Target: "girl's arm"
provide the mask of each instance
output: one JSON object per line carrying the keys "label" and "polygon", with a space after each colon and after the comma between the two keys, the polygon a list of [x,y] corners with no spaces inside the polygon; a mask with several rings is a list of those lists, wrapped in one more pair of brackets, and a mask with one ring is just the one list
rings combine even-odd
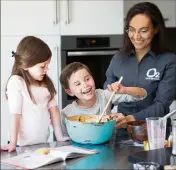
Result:
{"label": "girl's arm", "polygon": [[11,116],[11,120],[10,124],[11,122],[10,131],[11,132],[10,135],[11,133],[10,138],[10,143],[15,145],[16,148],[17,142],[19,129],[20,123],[21,114],[14,114],[12,115]]}
{"label": "girl's arm", "polygon": [[1,147],[1,150],[7,150],[10,152],[16,149],[17,140],[18,138],[18,134],[20,126],[21,113],[23,109],[22,110],[23,104],[23,97],[22,93],[24,85],[24,83],[22,77],[16,75],[12,75],[14,76],[11,76],[7,84],[7,89],[6,93],[8,98],[8,103],[10,115],[10,144]]}
{"label": "girl's arm", "polygon": [[8,150],[6,151],[11,152],[15,150],[16,148],[17,143],[18,135],[19,130],[20,122],[21,115],[19,114],[11,114],[10,125],[10,143],[7,145],[1,147],[1,150]]}
{"label": "girl's arm", "polygon": [[61,127],[61,119],[59,110],[57,106],[53,106],[55,107],[51,107],[49,110],[51,117],[51,121],[54,131],[57,141],[65,141],[70,139],[69,137],[63,136],[62,130]]}

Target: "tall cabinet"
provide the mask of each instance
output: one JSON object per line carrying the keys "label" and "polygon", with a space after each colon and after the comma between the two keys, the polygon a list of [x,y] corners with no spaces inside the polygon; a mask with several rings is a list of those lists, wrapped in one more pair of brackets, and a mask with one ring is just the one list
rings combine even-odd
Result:
{"label": "tall cabinet", "polygon": [[57,7],[57,1],[53,0],[24,0],[26,1],[18,0],[5,0],[1,2],[1,35],[11,36],[28,35],[60,35],[59,23],[58,18],[59,9]]}
{"label": "tall cabinet", "polygon": [[[8,138],[9,124],[10,117],[7,102],[4,94],[6,83],[11,72],[12,66],[14,62],[14,58],[11,57],[11,51],[15,51],[17,46],[19,42],[24,36],[31,35],[36,36],[40,38],[46,42],[49,46],[52,52],[52,59],[49,68],[49,74],[51,77],[59,94],[61,93],[61,88],[58,77],[59,77],[61,69],[60,64],[61,57],[60,52],[60,36],[65,35],[84,35],[107,34],[123,34],[123,0],[102,0],[104,1],[96,0],[24,0],[26,1],[18,0],[2,0],[1,3],[1,143],[3,144],[7,143]],[[59,96],[62,96],[57,94],[58,105],[61,106],[61,101]],[[52,139],[50,137],[50,142]]]}
{"label": "tall cabinet", "polygon": [[123,32],[123,0],[65,0],[60,2],[60,10],[61,18],[60,22],[61,28],[61,35],[78,35],[107,34],[122,34]]}
{"label": "tall cabinet", "polygon": [[[57,1],[53,0],[45,1],[46,0],[32,1],[13,1],[15,0],[9,1],[1,1],[1,26],[2,24],[1,31],[1,143],[4,144],[8,142],[9,123],[10,117],[7,102],[5,98],[5,88],[8,78],[9,78],[14,61],[14,57],[11,57],[11,52],[16,50],[17,45],[23,37],[29,35],[33,35],[38,37],[45,41],[49,46],[52,52],[52,57],[51,62],[49,66],[50,68],[48,73],[53,81],[57,91],[59,91],[58,86],[59,64],[60,55],[59,51],[60,47],[60,27],[58,19],[58,14]],[[52,135],[50,135],[49,141],[52,141]],[[60,102],[59,98],[57,98]]]}

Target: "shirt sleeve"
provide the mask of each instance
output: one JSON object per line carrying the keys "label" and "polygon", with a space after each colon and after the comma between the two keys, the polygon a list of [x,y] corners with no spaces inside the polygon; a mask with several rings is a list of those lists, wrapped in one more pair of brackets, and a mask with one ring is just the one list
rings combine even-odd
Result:
{"label": "shirt sleeve", "polygon": [[176,56],[173,54],[174,55],[170,57],[173,57],[171,61],[167,64],[164,75],[160,82],[156,93],[156,97],[152,105],[145,109],[133,114],[136,120],[143,120],[148,117],[162,117],[169,112],[169,107],[173,101],[174,99],[174,94],[176,87]]}
{"label": "shirt sleeve", "polygon": [[55,95],[51,101],[50,100],[48,104],[48,108],[49,110],[52,106],[53,107],[57,106],[56,97]]}
{"label": "shirt sleeve", "polygon": [[20,79],[16,76],[12,76],[9,80],[7,86],[7,93],[6,91],[8,98],[8,103],[10,114],[22,114],[22,106],[23,102],[22,89],[22,83]]}
{"label": "shirt sleeve", "polygon": [[62,131],[64,136],[68,136],[67,127],[66,129],[65,118],[67,117],[64,112],[66,111],[64,110],[65,109],[61,110],[61,123]]}
{"label": "shirt sleeve", "polygon": [[127,94],[115,94],[114,98],[112,102],[113,104],[117,104],[125,102],[128,103],[132,102],[136,102],[144,99],[144,97],[139,98],[139,97],[132,96]]}
{"label": "shirt sleeve", "polygon": [[115,61],[114,62],[115,58],[116,57],[118,57],[116,55],[114,56],[113,57],[108,68],[106,72],[106,80],[104,84],[104,89],[106,89],[108,84],[111,84],[117,81],[119,79],[114,75],[113,71],[114,63],[118,63]]}

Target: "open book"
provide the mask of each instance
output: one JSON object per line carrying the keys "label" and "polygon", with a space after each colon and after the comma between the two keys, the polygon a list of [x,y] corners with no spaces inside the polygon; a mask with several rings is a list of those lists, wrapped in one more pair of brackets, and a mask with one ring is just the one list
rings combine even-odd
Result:
{"label": "open book", "polygon": [[1,161],[2,164],[6,164],[8,165],[17,167],[25,169],[33,169],[46,165],[60,161],[64,161],[68,158],[74,158],[83,156],[90,155],[98,153],[97,151],[93,150],[89,150],[78,147],[73,146],[69,145],[71,146],[65,146],[53,148],[49,148],[50,152],[47,154],[39,154],[35,152],[33,153],[24,153],[17,155],[17,156],[2,160]]}

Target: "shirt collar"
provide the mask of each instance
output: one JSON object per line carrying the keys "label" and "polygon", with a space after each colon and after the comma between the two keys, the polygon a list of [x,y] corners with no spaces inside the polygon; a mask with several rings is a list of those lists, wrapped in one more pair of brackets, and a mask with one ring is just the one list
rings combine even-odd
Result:
{"label": "shirt collar", "polygon": [[155,53],[151,50],[147,53],[153,57],[156,57],[156,53]]}
{"label": "shirt collar", "polygon": [[[152,57],[156,57],[156,54],[151,50],[149,50],[146,54],[145,56],[148,55]],[[132,56],[130,55],[134,56],[135,54],[135,50],[133,48],[128,54],[128,56]]]}

